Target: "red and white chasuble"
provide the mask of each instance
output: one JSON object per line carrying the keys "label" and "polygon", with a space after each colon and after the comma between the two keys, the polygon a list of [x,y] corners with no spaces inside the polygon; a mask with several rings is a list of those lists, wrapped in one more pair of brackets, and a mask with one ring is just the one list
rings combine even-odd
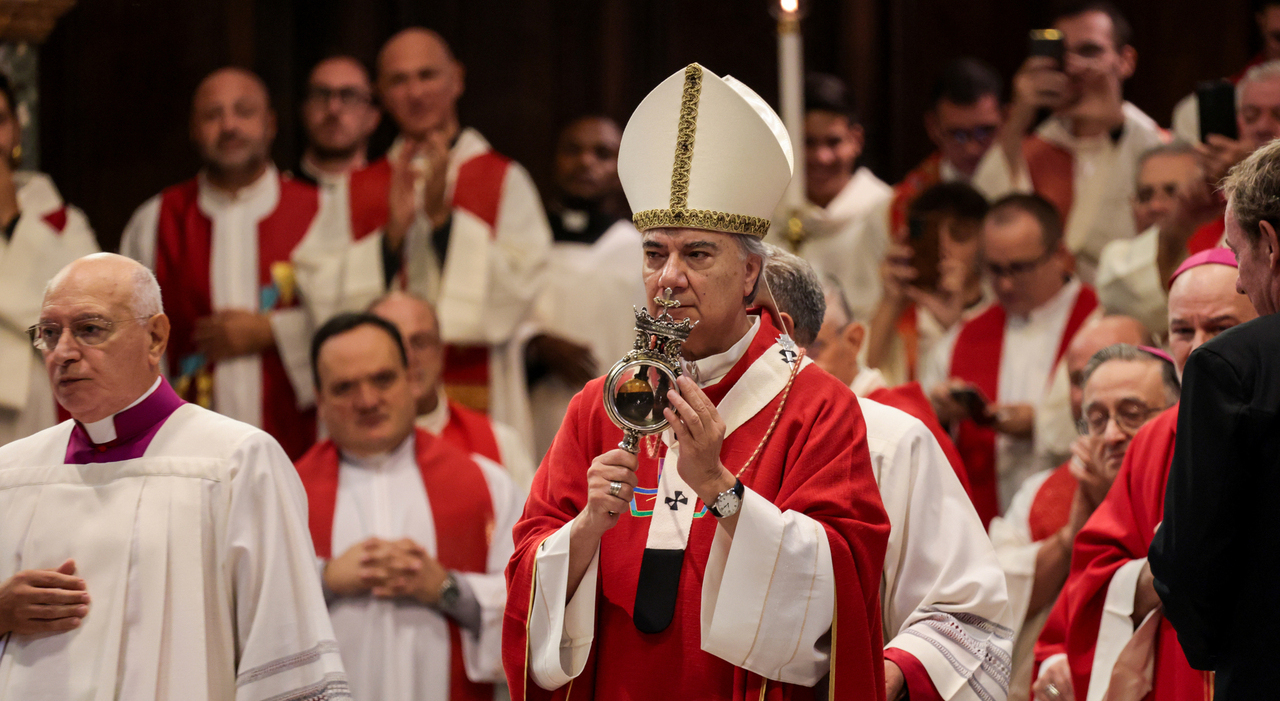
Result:
{"label": "red and white chasuble", "polygon": [[[1001,370],[1008,318],[1004,308],[996,304],[961,327],[952,350],[949,375],[976,385],[990,401],[1008,401],[1009,388],[1000,388]],[[966,420],[960,423],[956,443],[964,462],[977,509],[986,526],[1001,510],[1001,501],[1009,501],[1000,485],[1006,482],[1004,476],[1013,466],[1000,465],[997,453],[997,434],[994,429]],[[1080,285],[1068,312],[1049,369],[1056,365],[1075,335],[1097,306],[1097,297],[1089,287]],[[1041,389],[1047,390],[1050,376],[1047,372],[1044,377],[1026,380],[1038,382]],[[1036,388],[1016,388],[1033,396]]]}
{"label": "red and white chasuble", "polygon": [[[296,463],[310,503],[310,528],[317,556],[326,561],[371,536],[394,540],[408,536],[469,585],[481,606],[481,629],[478,634],[464,630],[448,617],[425,606],[364,596],[335,599],[329,603],[335,630],[355,696],[394,701],[462,701],[494,698],[493,679],[501,679],[500,649],[505,586],[501,571],[511,552],[510,527],[519,514],[520,494],[493,464],[487,469],[454,445],[418,427],[401,448],[382,458],[363,461],[345,458],[330,439],[316,445]],[[419,481],[395,494],[347,481],[349,468],[361,473],[385,473],[400,456],[412,461]],[[419,496],[406,493],[425,490],[425,501],[412,508]],[[403,485],[386,483],[391,490]]]}
{"label": "red and white chasuble", "polygon": [[[876,699],[884,696],[881,617],[878,595],[889,526],[877,492],[866,445],[866,429],[853,394],[832,377],[811,366],[799,370],[780,415],[778,409],[795,355],[776,342],[780,333],[765,312],[741,356],[723,378],[704,389],[727,423],[721,458],[728,469],[739,471],[746,489],[735,536],[729,538],[702,504],[683,484],[675,467],[679,445],[651,438],[641,442],[636,498],[603,540],[577,592],[566,604],[567,532],[587,501],[585,472],[594,458],[616,447],[623,433],[608,420],[601,398],[603,378],[588,383],[571,404],[563,428],[538,472],[523,517],[515,529],[516,551],[507,572],[510,589],[504,635],[504,662],[513,699],[585,698],[811,699],[814,685],[829,673],[831,699]],[[666,538],[668,519],[678,524],[685,543],[673,618],[662,632],[642,634],[633,620],[642,556],[653,537]],[[776,425],[754,464],[746,464],[776,418]],[[552,680],[553,692],[540,687],[537,678]]]}
{"label": "red and white chasuble", "polygon": [[[210,186],[203,175],[168,188],[142,205],[127,225],[120,250],[155,271],[171,326],[166,368],[176,390],[188,400],[268,431],[294,460],[316,441],[316,422],[309,354],[312,321],[303,306],[296,286],[292,256],[308,247],[333,249],[316,223],[320,204],[316,189],[279,173],[272,165],[259,179],[233,196]],[[270,314],[275,346],[259,354],[208,362],[196,346],[193,335],[198,320],[228,308]]]}
{"label": "red and white chasuble", "polygon": [[1062,596],[1067,598],[1067,624],[1066,647],[1077,699],[1101,701],[1110,681],[1112,699],[1151,699],[1155,701],[1200,701],[1211,698],[1212,685],[1206,683],[1205,673],[1192,669],[1179,646],[1175,630],[1155,609],[1136,631],[1131,618],[1137,582],[1157,527],[1162,520],[1165,489],[1174,449],[1178,410],[1177,404],[1153,419],[1135,435],[1111,490],[1076,538],[1070,578]]}
{"label": "red and white chasuble", "polygon": [[439,390],[436,409],[417,417],[416,424],[469,453],[481,456],[503,467],[520,489],[527,492],[532,480],[536,466],[529,454],[525,441],[514,429],[447,397],[443,390]]}
{"label": "red and white chasuble", "polygon": [[[517,163],[495,151],[476,130],[463,128],[449,154],[445,196],[452,206],[445,261],[439,260],[430,222],[421,215],[410,228],[404,243],[402,265],[393,283],[434,303],[442,337],[447,344],[443,381],[450,396],[475,409],[486,411],[527,437],[531,430],[521,350],[511,343],[520,324],[527,320],[539,288],[552,237],[540,199],[529,174]],[[325,251],[299,258],[299,283],[316,318],[327,318],[339,311],[362,310],[386,291],[382,231],[388,221],[388,197],[393,160],[402,146],[397,142],[385,157],[349,175],[346,189],[334,188],[335,193],[346,193],[347,201],[326,205],[323,227],[348,243],[338,254]]]}
{"label": "red and white chasuble", "polygon": [[80,210],[65,203],[51,180],[45,174],[21,171],[13,175],[20,214],[9,240],[0,234],[0,367],[5,369],[4,377],[0,379],[0,445],[22,438],[54,425],[59,414],[40,355],[32,346],[25,330],[38,322],[46,284],[63,267],[76,259],[99,251],[94,233]]}

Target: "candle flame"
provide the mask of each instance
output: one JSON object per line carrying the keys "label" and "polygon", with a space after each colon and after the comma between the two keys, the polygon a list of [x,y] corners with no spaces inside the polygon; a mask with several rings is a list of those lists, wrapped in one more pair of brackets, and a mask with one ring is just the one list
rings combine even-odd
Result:
{"label": "candle flame", "polygon": [[780,7],[783,13],[795,13],[798,9],[799,0],[780,0]]}

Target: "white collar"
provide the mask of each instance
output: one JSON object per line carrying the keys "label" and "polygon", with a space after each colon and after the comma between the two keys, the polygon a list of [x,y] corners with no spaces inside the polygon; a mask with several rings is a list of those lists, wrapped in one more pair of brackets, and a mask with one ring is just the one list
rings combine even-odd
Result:
{"label": "white collar", "polygon": [[939,177],[941,182],[946,183],[959,182],[964,183],[968,183],[970,179],[962,173],[952,164],[945,158],[941,158],[939,166]]}
{"label": "white collar", "polygon": [[199,193],[199,201],[201,208],[207,214],[239,205],[270,204],[266,209],[266,213],[274,209],[279,197],[279,173],[273,163],[269,162],[264,172],[252,183],[232,193],[212,185],[208,180],[207,172],[202,169],[198,175]]}
{"label": "white collar", "polygon": [[136,406],[152,394],[160,386],[162,378],[158,377],[148,390],[127,406],[103,419],[92,423],[82,423],[92,442],[96,445],[106,444],[118,438],[114,420],[116,415]]}
{"label": "white collar", "polygon": [[377,471],[384,470],[390,467],[400,465],[406,461],[412,463],[415,444],[415,437],[414,432],[410,431],[409,435],[395,448],[390,451],[372,456],[358,457],[340,450],[341,459],[342,463],[364,469]]}
{"label": "white collar", "polygon": [[1055,319],[1063,314],[1068,313],[1070,308],[1074,303],[1082,285],[1078,277],[1073,277],[1056,294],[1043,304],[1029,312],[1026,317],[1018,317],[1011,314],[1007,317],[1010,323],[1020,324],[1036,324]]}
{"label": "white collar", "polygon": [[864,397],[877,390],[888,387],[885,377],[879,369],[864,367],[860,368],[858,373],[850,384],[851,390],[859,397]]}
{"label": "white collar", "polygon": [[418,416],[416,422],[419,426],[436,435],[440,435],[448,424],[451,417],[451,413],[448,404],[448,399],[443,389],[437,387],[437,406],[429,412]]}
{"label": "white collar", "polygon": [[721,380],[745,354],[752,340],[761,327],[759,316],[751,316],[751,326],[741,339],[724,352],[694,361],[681,360],[682,370],[697,382],[700,387],[706,387]]}

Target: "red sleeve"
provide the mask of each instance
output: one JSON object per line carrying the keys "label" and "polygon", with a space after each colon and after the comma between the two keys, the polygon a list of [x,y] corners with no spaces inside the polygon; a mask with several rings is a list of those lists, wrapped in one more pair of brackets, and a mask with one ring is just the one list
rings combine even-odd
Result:
{"label": "red sleeve", "polygon": [[943,701],[932,680],[923,666],[914,656],[903,650],[896,648],[885,648],[884,653],[885,660],[892,662],[900,668],[904,676],[907,692],[911,701]]}
{"label": "red sleeve", "polygon": [[1032,683],[1036,681],[1041,666],[1045,660],[1054,655],[1066,653],[1067,601],[1065,595],[1059,595],[1052,608],[1045,625],[1034,647],[1034,664],[1032,670]]}
{"label": "red sleeve", "polygon": [[1075,689],[1087,689],[1092,668],[1094,652],[1108,588],[1116,571],[1130,561],[1145,557],[1156,527],[1162,519],[1164,488],[1172,455],[1177,413],[1176,405],[1139,430],[1132,441],[1121,468],[1107,496],[1077,536],[1074,547],[1071,571],[1062,596],[1067,599],[1066,647]]}
{"label": "red sleeve", "polygon": [[[572,684],[553,692],[544,690],[535,684],[528,672],[528,620],[534,587],[534,575],[537,550],[543,540],[574,518],[586,504],[585,472],[594,456],[586,457],[589,436],[579,435],[599,429],[592,423],[588,407],[584,407],[584,396],[594,398],[600,395],[603,378],[588,384],[570,403],[564,425],[577,428],[559,432],[535,475],[522,517],[513,530],[515,551],[506,571],[508,594],[504,617],[502,648],[503,665],[513,701],[563,698]],[[591,688],[594,664],[590,658],[577,684]]]}

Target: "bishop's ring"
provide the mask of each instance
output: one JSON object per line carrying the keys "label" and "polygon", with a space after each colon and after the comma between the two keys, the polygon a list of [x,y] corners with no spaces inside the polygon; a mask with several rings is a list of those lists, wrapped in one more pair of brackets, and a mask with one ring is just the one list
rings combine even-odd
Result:
{"label": "bishop's ring", "polygon": [[610,482],[609,495],[613,497],[618,497],[623,486],[623,482],[615,481]]}

